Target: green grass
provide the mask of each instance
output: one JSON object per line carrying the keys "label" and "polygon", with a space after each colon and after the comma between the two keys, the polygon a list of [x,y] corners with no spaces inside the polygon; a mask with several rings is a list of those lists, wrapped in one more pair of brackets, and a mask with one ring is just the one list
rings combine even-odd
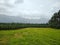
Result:
{"label": "green grass", "polygon": [[60,45],[60,29],[56,29],[46,28],[25,28],[25,29],[11,30],[8,31],[7,29],[6,31],[2,30],[0,32],[0,45]]}

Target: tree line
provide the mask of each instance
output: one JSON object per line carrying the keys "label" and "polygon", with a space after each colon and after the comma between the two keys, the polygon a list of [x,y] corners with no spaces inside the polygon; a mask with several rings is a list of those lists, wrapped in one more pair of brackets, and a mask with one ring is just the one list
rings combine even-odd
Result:
{"label": "tree line", "polygon": [[49,27],[53,28],[60,29],[60,9],[58,12],[54,13],[50,20],[49,19],[48,23],[44,24],[33,24],[27,23],[29,24],[25,23],[0,23],[0,30],[5,30],[18,29],[30,27],[36,27],[40,28],[43,27],[44,28]]}
{"label": "tree line", "polygon": [[44,27],[44,28],[48,27],[48,24],[31,24],[27,23],[29,24],[25,23],[0,23],[0,30],[6,30],[15,29],[19,29],[31,27],[39,27],[37,28]]}

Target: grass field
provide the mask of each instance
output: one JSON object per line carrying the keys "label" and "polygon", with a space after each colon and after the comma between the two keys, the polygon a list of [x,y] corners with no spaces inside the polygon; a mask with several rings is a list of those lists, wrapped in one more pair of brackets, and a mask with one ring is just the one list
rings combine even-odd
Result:
{"label": "grass field", "polygon": [[8,30],[10,31],[6,30],[7,31],[2,30],[0,32],[0,45],[60,45],[60,29],[56,29],[46,28],[23,28],[25,29],[12,30]]}

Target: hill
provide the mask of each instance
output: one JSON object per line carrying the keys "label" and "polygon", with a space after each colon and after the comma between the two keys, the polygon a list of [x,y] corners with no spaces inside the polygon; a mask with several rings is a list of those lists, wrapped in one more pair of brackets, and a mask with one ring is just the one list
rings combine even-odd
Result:
{"label": "hill", "polygon": [[4,23],[47,23],[48,21],[48,19],[44,17],[42,17],[39,19],[28,19],[18,16],[9,16],[2,14],[0,14],[0,24],[1,22]]}

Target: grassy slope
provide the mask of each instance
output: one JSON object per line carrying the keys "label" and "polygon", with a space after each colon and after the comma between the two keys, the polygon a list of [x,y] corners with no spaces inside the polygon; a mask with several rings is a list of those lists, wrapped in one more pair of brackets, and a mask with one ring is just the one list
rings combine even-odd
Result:
{"label": "grassy slope", "polygon": [[11,30],[7,31],[9,30],[6,31],[2,30],[4,31],[0,31],[0,45],[60,45],[60,30],[48,28],[26,28],[24,29],[15,30]]}

